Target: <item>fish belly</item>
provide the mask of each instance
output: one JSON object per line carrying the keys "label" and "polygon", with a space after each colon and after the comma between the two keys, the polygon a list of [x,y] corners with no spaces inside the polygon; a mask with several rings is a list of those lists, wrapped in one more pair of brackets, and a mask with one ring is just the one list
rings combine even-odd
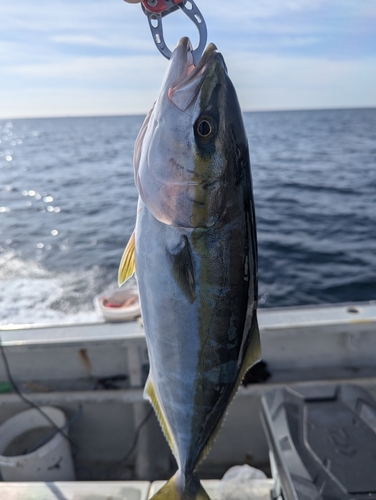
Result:
{"label": "fish belly", "polygon": [[197,308],[195,304],[190,304],[171,275],[171,265],[167,244],[173,246],[179,243],[181,236],[178,230],[157,221],[140,201],[136,230],[136,265],[141,307],[150,363],[150,371],[149,378],[153,383],[158,399],[172,432],[175,444],[170,442],[180,469],[187,460],[187,454],[192,439],[191,424],[194,414],[193,399],[199,344],[197,333]]}

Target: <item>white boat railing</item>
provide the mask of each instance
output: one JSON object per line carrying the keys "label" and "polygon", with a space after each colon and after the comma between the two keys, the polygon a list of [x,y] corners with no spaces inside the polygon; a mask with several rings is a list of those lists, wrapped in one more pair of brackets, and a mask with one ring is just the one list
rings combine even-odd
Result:
{"label": "white boat railing", "polygon": [[[376,302],[367,303],[276,309],[262,309],[258,312],[262,343],[263,358],[267,363],[275,381],[309,380],[330,378],[363,377],[373,376],[376,367],[374,360],[376,349]],[[0,325],[0,336],[10,358],[15,376],[20,380],[31,377],[40,379],[63,378],[81,378],[87,376],[106,376],[117,372],[129,375],[131,388],[143,386],[148,361],[144,332],[140,321],[121,323],[96,322],[91,324],[29,325]],[[4,372],[0,362],[0,377],[4,380]],[[60,359],[58,368],[55,360]]]}

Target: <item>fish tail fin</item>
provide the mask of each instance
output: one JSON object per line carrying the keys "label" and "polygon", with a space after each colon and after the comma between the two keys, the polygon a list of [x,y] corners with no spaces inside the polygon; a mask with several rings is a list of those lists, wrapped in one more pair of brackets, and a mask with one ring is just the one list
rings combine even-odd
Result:
{"label": "fish tail fin", "polygon": [[187,481],[186,481],[184,486],[181,485],[181,477],[178,471],[159,491],[154,494],[151,500],[210,500],[210,498],[202,486],[198,477],[196,474],[191,475]]}

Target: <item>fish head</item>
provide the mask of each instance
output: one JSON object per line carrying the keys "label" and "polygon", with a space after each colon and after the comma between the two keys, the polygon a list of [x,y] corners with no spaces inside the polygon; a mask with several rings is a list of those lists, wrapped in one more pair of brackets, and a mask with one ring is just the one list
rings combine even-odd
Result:
{"label": "fish head", "polygon": [[146,119],[136,142],[135,155],[135,181],[143,202],[155,218],[165,224],[189,228],[210,228],[225,214],[233,194],[233,188],[239,181],[243,169],[242,158],[248,158],[247,141],[240,109],[235,90],[228,76],[225,62],[213,43],[209,45],[195,68],[193,61],[192,46],[188,38],[182,38],[174,51],[158,98]]}

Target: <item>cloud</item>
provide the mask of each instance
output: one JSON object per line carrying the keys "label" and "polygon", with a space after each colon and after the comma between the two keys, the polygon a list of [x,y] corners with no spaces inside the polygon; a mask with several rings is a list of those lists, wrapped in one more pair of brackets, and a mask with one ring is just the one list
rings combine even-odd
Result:
{"label": "cloud", "polygon": [[51,41],[57,43],[69,44],[78,45],[85,45],[111,47],[119,47],[119,41],[110,41],[99,37],[88,35],[81,35],[77,34],[75,35],[56,35],[51,37]]}
{"label": "cloud", "polygon": [[147,89],[141,93],[136,89],[116,89],[112,90],[95,88],[89,91],[75,87],[66,87],[62,89],[42,88],[27,90],[22,93],[10,90],[3,93],[4,100],[1,109],[2,117],[18,118],[39,117],[70,116],[90,116],[135,114],[146,113],[153,103],[156,97],[155,92]]}
{"label": "cloud", "polygon": [[[157,96],[166,64],[159,56],[142,58],[112,59],[104,58],[99,60],[81,59],[54,66],[24,66],[18,76],[24,79],[37,74],[45,84],[19,92],[9,89],[3,95],[1,112],[3,116],[15,117],[36,116],[59,116],[146,113]],[[376,104],[376,58],[359,61],[336,61],[287,57],[263,56],[257,53],[232,53],[227,61],[230,76],[237,90],[242,108],[246,110],[265,110],[369,106],[370,101]],[[50,82],[51,72],[56,80],[67,79],[55,85]]]}
{"label": "cloud", "polygon": [[0,6],[0,14],[2,21],[2,32],[9,32],[23,30],[27,33],[36,32],[50,32],[56,30],[70,31],[93,30],[101,28],[109,24],[126,26],[130,28],[135,24],[141,24],[142,20],[140,13],[141,7],[130,6],[119,0],[109,0],[105,2],[98,0],[83,0],[79,2],[71,0],[55,0],[51,2],[47,0],[36,0],[32,3],[25,0],[19,0],[15,2],[11,0],[2,0]]}
{"label": "cloud", "polygon": [[129,57],[87,57],[65,58],[52,62],[28,64],[22,64],[15,66],[4,66],[3,71],[3,76],[21,77],[30,81],[39,81],[42,86],[47,81],[57,87],[67,85],[72,86],[83,83],[90,86],[102,86],[105,82],[111,89],[114,85],[123,88],[135,87],[137,89],[143,88],[150,83],[150,74],[153,74],[153,81],[160,83],[167,64],[157,54],[155,56]]}
{"label": "cloud", "polygon": [[[36,0],[32,3],[26,0],[0,0],[2,31],[0,43],[0,63],[2,70],[0,82],[0,117],[64,114],[145,112],[158,92],[167,63],[155,49],[145,16],[138,5],[129,5],[120,0]],[[196,0],[207,22],[210,40],[215,42],[224,56],[241,99],[242,106],[247,109],[273,109],[376,105],[376,74],[376,2],[372,0],[287,0],[239,0],[235,3],[227,0]],[[183,33],[196,41],[197,30],[181,12],[166,17],[164,21],[167,44],[172,47]]]}
{"label": "cloud", "polygon": [[364,107],[376,105],[376,57],[355,61],[335,61],[318,58],[308,58],[261,56],[257,54],[242,53],[244,54],[233,54],[228,64],[229,72],[236,86],[243,109],[254,110],[264,110],[347,107]]}
{"label": "cloud", "polygon": [[[334,57],[338,56],[352,58],[356,47],[355,57],[360,57],[364,53],[376,55],[376,3],[372,0],[333,0],[329,2],[322,0],[298,1],[280,0],[266,0],[262,2],[257,2],[246,0],[238,0],[235,8],[228,2],[218,2],[216,10],[204,12],[208,22],[210,36],[227,48],[234,49],[238,45],[239,49],[247,48],[251,51],[257,48],[266,49],[273,53],[294,54],[294,48],[302,47],[302,40],[305,39],[304,45],[309,48],[308,56],[332,53]],[[287,37],[291,38],[289,46],[280,42]]]}

